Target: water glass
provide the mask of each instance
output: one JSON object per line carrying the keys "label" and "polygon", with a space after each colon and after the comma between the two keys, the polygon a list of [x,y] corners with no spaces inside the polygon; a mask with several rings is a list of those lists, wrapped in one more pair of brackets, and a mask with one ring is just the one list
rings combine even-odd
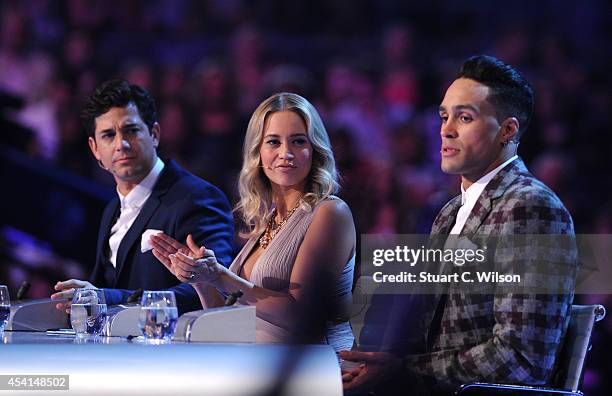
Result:
{"label": "water glass", "polygon": [[107,314],[107,307],[103,290],[99,289],[81,289],[75,289],[72,301],[70,317],[72,327],[78,336],[92,335],[97,336],[103,333],[106,324]]}
{"label": "water glass", "polygon": [[146,340],[152,343],[159,343],[171,340],[175,331],[178,319],[178,312],[174,292],[170,291],[144,291],[141,302],[141,309],[139,319],[139,326]]}
{"label": "water glass", "polygon": [[10,299],[8,289],[6,285],[0,285],[0,339],[2,338],[4,331],[6,325],[10,316]]}

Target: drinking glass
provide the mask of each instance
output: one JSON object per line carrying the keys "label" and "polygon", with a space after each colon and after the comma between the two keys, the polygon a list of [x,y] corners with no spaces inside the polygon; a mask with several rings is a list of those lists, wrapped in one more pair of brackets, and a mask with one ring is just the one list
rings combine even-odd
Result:
{"label": "drinking glass", "polygon": [[10,299],[8,289],[6,285],[0,285],[0,342],[4,333],[4,329],[7,323],[10,316]]}
{"label": "drinking glass", "polygon": [[92,335],[97,336],[103,333],[106,324],[107,312],[107,307],[103,290],[99,289],[85,289],[81,288],[75,290],[72,301],[70,317],[72,327],[78,336]]}
{"label": "drinking glass", "polygon": [[178,319],[178,312],[174,292],[170,291],[144,291],[141,302],[141,309],[139,319],[139,326],[146,340],[152,343],[160,343],[170,341],[174,334]]}

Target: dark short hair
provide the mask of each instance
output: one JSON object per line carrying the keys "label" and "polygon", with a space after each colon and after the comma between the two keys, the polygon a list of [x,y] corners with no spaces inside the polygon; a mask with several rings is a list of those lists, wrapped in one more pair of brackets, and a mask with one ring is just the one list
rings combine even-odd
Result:
{"label": "dark short hair", "polygon": [[86,132],[89,137],[95,137],[95,118],[107,112],[114,107],[126,107],[130,103],[134,103],[138,110],[140,117],[152,133],[153,126],[157,121],[157,114],[155,102],[153,98],[148,91],[137,85],[131,84],[127,81],[122,79],[114,79],[106,81],[98,86],[94,91],[92,95],[87,98],[81,113],[82,122]]}
{"label": "dark short hair", "polygon": [[533,114],[534,104],[534,95],[532,87],[515,68],[491,56],[480,55],[471,57],[464,62],[457,77],[471,79],[488,87],[490,91],[487,99],[495,108],[500,122],[509,117],[516,117],[519,122],[519,129],[516,139],[520,138],[527,127]]}

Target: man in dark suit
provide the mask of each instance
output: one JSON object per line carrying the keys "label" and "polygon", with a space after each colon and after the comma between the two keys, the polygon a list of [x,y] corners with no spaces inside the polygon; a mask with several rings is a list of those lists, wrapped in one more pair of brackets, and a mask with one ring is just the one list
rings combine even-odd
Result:
{"label": "man in dark suit", "polygon": [[[157,118],[154,100],[145,89],[122,80],[110,80],[100,85],[88,99],[82,113],[83,122],[89,137],[89,145],[100,166],[112,174],[116,182],[118,196],[110,202],[104,210],[98,236],[96,263],[89,281],[73,279],[57,283],[51,299],[70,298],[76,288],[104,288],[108,305],[125,303],[135,289],[168,289],[175,292],[180,313],[202,308],[197,294],[189,284],[180,284],[153,255],[149,247],[149,234],[160,231],[180,241],[185,241],[190,233],[196,243],[214,251],[218,260],[226,266],[230,264],[232,257],[233,223],[228,200],[221,191],[209,183],[189,173],[172,161],[162,161],[157,154],[161,130]],[[60,302],[57,309],[69,309],[69,303]]]}
{"label": "man in dark suit", "polygon": [[[517,154],[517,146],[532,114],[533,94],[531,87],[514,68],[492,57],[476,56],[465,62],[457,78],[448,89],[439,109],[441,121],[441,167],[444,172],[461,176],[461,195],[454,198],[440,211],[433,224],[431,234],[448,246],[449,241],[482,239],[502,241],[492,253],[492,262],[500,268],[527,271],[520,285],[509,287],[493,283],[487,293],[469,292],[452,282],[441,294],[432,296],[425,338],[426,353],[398,356],[388,353],[347,352],[340,356],[346,359],[365,362],[360,368],[343,374],[345,389],[370,390],[389,377],[400,377],[413,385],[413,394],[450,394],[460,384],[474,381],[539,385],[548,383],[552,378],[556,357],[560,350],[569,320],[577,267],[577,253],[571,237],[574,233],[572,218],[554,192],[530,174]],[[442,272],[447,274],[458,269],[442,264]]]}

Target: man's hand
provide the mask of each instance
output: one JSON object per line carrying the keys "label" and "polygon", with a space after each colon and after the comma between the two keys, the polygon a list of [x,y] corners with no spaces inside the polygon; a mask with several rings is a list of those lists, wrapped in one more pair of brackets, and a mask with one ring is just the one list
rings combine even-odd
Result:
{"label": "man's hand", "polygon": [[59,310],[65,310],[69,315],[70,311],[71,301],[76,288],[96,289],[98,288],[86,281],[74,279],[69,280],[57,282],[54,288],[57,292],[50,296],[52,300],[67,299],[69,301],[61,301],[56,304],[56,308]]}
{"label": "man's hand", "polygon": [[340,351],[340,357],[344,360],[363,363],[358,367],[350,371],[342,371],[343,390],[347,391],[355,391],[366,392],[371,390],[377,386],[381,382],[389,379],[401,369],[401,360],[397,357],[388,353],[380,352]]}

